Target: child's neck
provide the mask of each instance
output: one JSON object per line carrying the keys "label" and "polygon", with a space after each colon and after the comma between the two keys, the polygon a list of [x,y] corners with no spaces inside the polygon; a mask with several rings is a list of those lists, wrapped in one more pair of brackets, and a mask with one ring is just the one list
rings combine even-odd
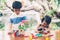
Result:
{"label": "child's neck", "polygon": [[21,14],[19,13],[15,14],[17,15]]}
{"label": "child's neck", "polygon": [[15,14],[18,15],[20,14]]}

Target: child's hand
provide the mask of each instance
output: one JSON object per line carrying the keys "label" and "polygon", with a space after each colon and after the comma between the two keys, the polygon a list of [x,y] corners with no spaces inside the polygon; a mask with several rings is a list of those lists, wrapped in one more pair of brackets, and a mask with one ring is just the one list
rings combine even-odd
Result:
{"label": "child's hand", "polygon": [[54,35],[49,34],[45,35],[43,33],[43,37],[50,37]]}
{"label": "child's hand", "polygon": [[22,23],[27,23],[29,21],[25,20],[22,20]]}
{"label": "child's hand", "polygon": [[28,24],[28,20],[22,20],[22,22],[20,23]]}

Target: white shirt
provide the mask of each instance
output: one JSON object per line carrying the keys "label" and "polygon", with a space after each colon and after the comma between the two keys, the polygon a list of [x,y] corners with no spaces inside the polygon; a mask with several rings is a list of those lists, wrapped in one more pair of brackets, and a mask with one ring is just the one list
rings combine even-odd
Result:
{"label": "white shirt", "polygon": [[[22,12],[18,15],[17,15],[14,13],[10,16],[9,21],[10,24],[12,24],[12,30],[18,30],[18,27],[22,20],[26,20],[24,19],[21,19],[24,17],[25,18],[25,15],[23,14],[26,14]],[[12,23],[11,21],[12,19]]]}

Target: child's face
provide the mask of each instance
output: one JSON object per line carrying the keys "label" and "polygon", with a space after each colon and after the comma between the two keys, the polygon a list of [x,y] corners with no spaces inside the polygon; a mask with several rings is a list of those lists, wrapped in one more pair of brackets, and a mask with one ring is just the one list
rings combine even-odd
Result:
{"label": "child's face", "polygon": [[20,13],[20,9],[13,9],[13,11],[16,12],[14,13],[18,15]]}
{"label": "child's face", "polygon": [[42,23],[42,24],[44,27],[48,25],[47,24],[44,20]]}

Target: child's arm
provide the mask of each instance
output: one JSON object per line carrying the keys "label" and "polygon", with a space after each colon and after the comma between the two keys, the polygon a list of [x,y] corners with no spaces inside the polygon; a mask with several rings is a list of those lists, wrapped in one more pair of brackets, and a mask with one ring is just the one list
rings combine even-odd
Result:
{"label": "child's arm", "polygon": [[11,34],[12,32],[12,24],[9,24],[9,30],[8,34]]}
{"label": "child's arm", "polygon": [[9,31],[13,30],[12,29],[12,24],[9,24]]}
{"label": "child's arm", "polygon": [[12,32],[12,22],[13,22],[10,18],[9,21],[9,25],[7,26],[9,26],[8,30],[8,34],[11,34]]}
{"label": "child's arm", "polygon": [[12,33],[12,24],[9,24],[9,30],[8,35],[11,35]]}

